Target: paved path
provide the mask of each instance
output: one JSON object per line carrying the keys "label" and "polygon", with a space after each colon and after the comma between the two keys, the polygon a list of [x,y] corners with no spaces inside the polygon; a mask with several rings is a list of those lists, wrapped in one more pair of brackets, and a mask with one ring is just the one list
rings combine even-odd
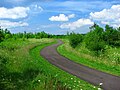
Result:
{"label": "paved path", "polygon": [[114,76],[100,71],[93,69],[90,68],[80,64],[78,64],[64,57],[59,54],[58,54],[57,50],[56,50],[58,46],[62,44],[62,41],[58,40],[58,43],[47,47],[43,48],[41,52],[41,55],[51,63],[56,66],[67,72],[76,76],[79,78],[84,80],[95,85],[99,85],[99,83],[103,83],[102,88],[105,90],[120,90],[120,77]]}

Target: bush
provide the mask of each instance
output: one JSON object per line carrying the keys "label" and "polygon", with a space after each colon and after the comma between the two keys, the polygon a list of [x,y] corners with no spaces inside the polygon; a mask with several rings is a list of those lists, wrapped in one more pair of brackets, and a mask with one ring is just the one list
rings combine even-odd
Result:
{"label": "bush", "polygon": [[86,47],[90,50],[96,52],[97,55],[99,52],[103,52],[105,49],[106,44],[104,40],[103,39],[103,34],[104,32],[102,28],[97,25],[88,33],[87,33],[84,40],[86,44]]}
{"label": "bush", "polygon": [[82,35],[80,34],[71,33],[69,36],[69,41],[71,46],[74,48],[79,44],[82,42]]}
{"label": "bush", "polygon": [[1,43],[4,39],[4,35],[2,30],[0,28],[0,41]]}

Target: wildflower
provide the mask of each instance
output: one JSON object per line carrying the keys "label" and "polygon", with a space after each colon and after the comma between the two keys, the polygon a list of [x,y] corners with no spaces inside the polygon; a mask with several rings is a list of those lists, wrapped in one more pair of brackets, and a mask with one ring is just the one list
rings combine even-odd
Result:
{"label": "wildflower", "polygon": [[72,77],[71,79],[73,79]]}
{"label": "wildflower", "polygon": [[40,82],[40,80],[37,81]]}
{"label": "wildflower", "polygon": [[100,86],[104,84],[102,83],[99,84]]}
{"label": "wildflower", "polygon": [[97,88],[95,86],[92,88]]}
{"label": "wildflower", "polygon": [[98,90],[103,90],[100,88],[98,88]]}

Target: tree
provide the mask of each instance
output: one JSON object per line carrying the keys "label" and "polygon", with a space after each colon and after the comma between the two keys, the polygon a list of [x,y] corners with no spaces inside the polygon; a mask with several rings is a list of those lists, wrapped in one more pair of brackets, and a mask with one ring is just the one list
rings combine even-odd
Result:
{"label": "tree", "polygon": [[110,25],[106,25],[105,27],[104,40],[108,45],[115,46],[119,46],[120,44],[119,39],[120,41],[119,36],[119,28],[117,29],[113,29],[115,28],[108,26]]}
{"label": "tree", "polygon": [[69,38],[70,45],[74,48],[82,42],[82,38],[83,39],[81,34],[76,34],[73,32],[74,33],[70,33]]}
{"label": "tree", "polygon": [[90,26],[91,31],[85,35],[85,39],[84,40],[86,44],[86,47],[90,50],[96,52],[97,54],[102,51],[104,51],[106,43],[105,45],[105,43],[103,39],[103,36],[104,32],[103,28],[99,27],[100,26],[96,24],[94,25],[91,27]]}
{"label": "tree", "polygon": [[4,39],[4,36],[3,29],[0,28],[0,41],[1,43]]}

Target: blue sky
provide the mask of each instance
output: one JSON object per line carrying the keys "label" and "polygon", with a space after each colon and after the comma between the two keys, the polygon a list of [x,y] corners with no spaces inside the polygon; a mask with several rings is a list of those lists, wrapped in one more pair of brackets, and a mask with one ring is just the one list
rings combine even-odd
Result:
{"label": "blue sky", "polygon": [[29,32],[37,32],[44,31],[51,34],[66,34],[67,30],[69,32],[75,31],[73,32],[85,33],[89,31],[89,27],[95,22],[102,26],[103,26],[106,24],[108,24],[116,28],[120,26],[120,0],[1,0],[0,5],[0,26],[4,27],[2,28],[7,28],[12,32],[14,33],[26,31]]}

